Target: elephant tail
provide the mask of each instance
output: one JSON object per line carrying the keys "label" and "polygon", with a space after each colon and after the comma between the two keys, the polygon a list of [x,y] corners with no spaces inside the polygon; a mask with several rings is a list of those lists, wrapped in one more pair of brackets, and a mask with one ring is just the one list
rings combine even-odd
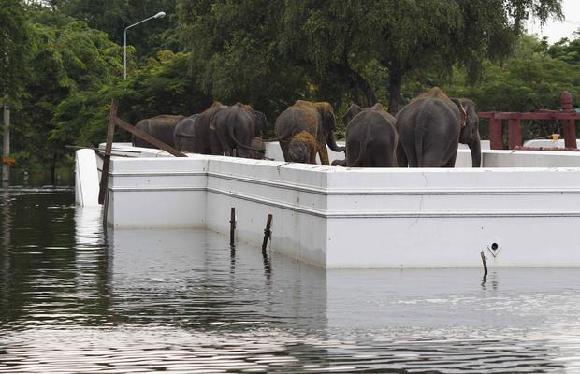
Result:
{"label": "elephant tail", "polygon": [[415,120],[417,124],[414,129],[414,142],[415,154],[417,165],[417,167],[423,167],[424,163],[423,156],[424,138],[425,132],[424,124],[430,119],[423,119],[419,118]]}
{"label": "elephant tail", "polygon": [[363,163],[363,159],[366,153],[368,145],[370,141],[371,137],[371,126],[367,124],[365,127],[366,127],[366,134],[363,136],[361,141],[359,141],[359,148],[357,158],[350,166],[356,167],[361,165]]}
{"label": "elephant tail", "polygon": [[247,145],[244,144],[239,141],[235,135],[234,129],[233,126],[228,126],[228,133],[230,137],[235,143],[237,147],[247,150],[252,151],[259,152],[263,152],[264,150],[265,149],[260,149]]}

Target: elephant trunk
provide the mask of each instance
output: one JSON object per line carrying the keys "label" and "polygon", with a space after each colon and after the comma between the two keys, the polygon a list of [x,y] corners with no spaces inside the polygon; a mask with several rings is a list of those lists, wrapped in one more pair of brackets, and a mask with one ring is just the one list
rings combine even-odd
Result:
{"label": "elephant trunk", "polygon": [[327,135],[327,137],[326,141],[329,148],[333,151],[337,152],[341,152],[345,150],[345,147],[340,147],[337,145],[335,137],[332,131],[329,131]]}
{"label": "elephant trunk", "polygon": [[482,154],[481,153],[481,143],[480,138],[478,135],[469,145],[471,152],[472,163],[472,167],[481,167]]}

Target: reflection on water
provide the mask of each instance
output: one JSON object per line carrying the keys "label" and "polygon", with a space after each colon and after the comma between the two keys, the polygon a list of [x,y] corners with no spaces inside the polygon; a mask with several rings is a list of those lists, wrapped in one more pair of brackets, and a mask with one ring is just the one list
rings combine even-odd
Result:
{"label": "reflection on water", "polygon": [[0,372],[148,372],[156,370],[191,372],[452,372],[573,372],[580,369],[580,271],[576,269],[491,269],[483,285],[481,269],[337,270],[325,272],[272,253],[263,254],[261,248],[244,245],[229,249],[228,238],[204,230],[110,230],[106,236],[101,227],[101,209],[74,208],[74,192],[66,189],[3,190],[0,208]]}

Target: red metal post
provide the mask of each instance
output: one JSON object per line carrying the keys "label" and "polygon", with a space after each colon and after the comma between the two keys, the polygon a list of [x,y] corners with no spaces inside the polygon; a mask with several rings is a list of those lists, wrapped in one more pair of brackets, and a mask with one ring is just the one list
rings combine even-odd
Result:
{"label": "red metal post", "polygon": [[[572,119],[568,120],[562,121],[562,127],[565,140],[565,147],[570,148],[577,149],[576,139],[575,126],[575,121]],[[575,112],[574,111],[572,94],[568,92],[563,92],[560,97],[561,103],[561,108],[562,112],[571,113]]]}
{"label": "red metal post", "polygon": [[514,119],[508,119],[508,141],[509,149],[512,150],[518,146],[522,146],[522,138],[521,123],[519,117]]}
{"label": "red metal post", "polygon": [[501,120],[494,118],[489,118],[489,128],[490,150],[503,150],[502,126]]}

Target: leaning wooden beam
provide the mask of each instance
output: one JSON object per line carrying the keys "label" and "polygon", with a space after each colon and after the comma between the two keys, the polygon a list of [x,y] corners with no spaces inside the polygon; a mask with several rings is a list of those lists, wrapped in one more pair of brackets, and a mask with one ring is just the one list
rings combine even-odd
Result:
{"label": "leaning wooden beam", "polygon": [[99,188],[98,202],[101,206],[104,202],[105,201],[108,183],[109,169],[112,144],[115,127],[115,120],[117,113],[117,108],[116,104],[113,99],[111,103],[108,120],[108,126],[107,139],[104,158],[103,157],[103,162],[101,178]]}
{"label": "leaning wooden beam", "polygon": [[171,154],[177,157],[187,157],[186,155],[177,150],[163,142],[159,140],[142,130],[124,121],[117,117],[115,117],[114,120],[116,125],[129,132],[139,138],[158,148]]}

